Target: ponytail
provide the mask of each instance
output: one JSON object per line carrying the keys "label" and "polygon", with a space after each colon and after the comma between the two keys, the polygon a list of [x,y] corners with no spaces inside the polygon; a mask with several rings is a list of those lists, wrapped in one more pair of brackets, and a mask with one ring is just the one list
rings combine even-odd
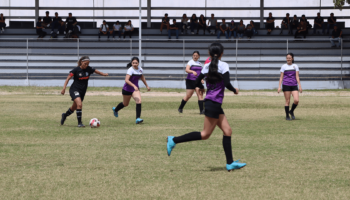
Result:
{"label": "ponytail", "polygon": [[126,67],[129,68],[133,65],[131,64],[133,63],[129,62]]}
{"label": "ponytail", "polygon": [[206,81],[211,84],[214,84],[221,81],[223,77],[222,78],[222,74],[218,73],[218,69],[219,59],[218,59],[223,52],[223,46],[219,43],[214,43],[210,45],[209,49],[209,53],[211,57],[211,61],[209,65],[209,70],[207,75]]}
{"label": "ponytail", "polygon": [[127,68],[130,68],[132,65],[132,63],[135,59],[139,64],[139,61],[138,57],[134,57],[130,60],[132,61],[127,64]]}

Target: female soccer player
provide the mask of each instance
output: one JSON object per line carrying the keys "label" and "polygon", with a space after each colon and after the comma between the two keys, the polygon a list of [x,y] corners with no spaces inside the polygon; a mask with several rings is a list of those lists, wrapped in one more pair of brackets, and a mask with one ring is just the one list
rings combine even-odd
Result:
{"label": "female soccer player", "polygon": [[226,168],[229,171],[242,168],[247,164],[245,163],[240,163],[238,161],[233,161],[232,153],[231,140],[232,131],[230,126],[221,106],[224,96],[225,87],[233,92],[237,95],[239,91],[232,86],[230,82],[229,67],[227,63],[220,60],[223,54],[224,47],[219,43],[213,43],[209,48],[209,54],[211,58],[211,62],[205,65],[200,75],[196,80],[196,84],[200,84],[200,82],[206,75],[207,94],[205,100],[205,114],[204,127],[202,132],[192,132],[178,137],[170,136],[167,137],[167,152],[169,157],[176,144],[186,142],[198,140],[205,140],[209,138],[217,125],[223,132],[223,146],[227,161]]}
{"label": "female soccer player", "polygon": [[65,93],[66,87],[69,81],[72,77],[74,77],[74,81],[71,86],[69,91],[73,102],[73,104],[68,110],[66,113],[62,113],[61,124],[62,125],[63,125],[66,119],[66,117],[70,116],[76,109],[77,111],[78,127],[85,127],[82,123],[82,104],[88,85],[88,81],[91,74],[95,73],[104,76],[108,76],[108,74],[107,73],[103,73],[89,66],[90,60],[89,56],[84,56],[80,58],[78,62],[78,66],[71,70],[64,84],[64,86],[61,92],[62,95],[66,94]]}
{"label": "female soccer player", "polygon": [[[197,60],[200,58],[200,54],[198,51],[194,51],[192,57],[194,59],[192,59],[188,62],[186,67],[186,71],[188,75],[186,79],[186,96],[183,98],[179,108],[178,109],[179,113],[183,113],[183,108],[187,102],[192,96],[195,90],[198,97],[198,103],[200,111],[200,114],[204,114],[203,111],[203,106],[204,102],[203,98],[203,94],[205,90],[202,84],[200,84],[197,86],[195,85],[195,81],[202,69],[202,64]],[[205,81],[201,80],[203,84],[204,82]]]}
{"label": "female soccer player", "polygon": [[[294,63],[294,57],[293,53],[288,53],[286,57],[287,63],[287,64],[282,65],[280,72],[281,72],[278,90],[278,94],[281,90],[281,84],[283,84],[282,89],[284,93],[285,99],[285,104],[286,120],[290,120],[295,119],[294,112],[299,102],[298,84],[300,93],[302,93],[302,89],[299,77],[299,67],[295,64]],[[292,108],[289,112],[290,97],[292,94],[294,101]],[[291,119],[289,115],[291,115],[292,119]]]}
{"label": "female soccer player", "polygon": [[143,74],[143,70],[139,65],[139,60],[136,56],[131,59],[131,62],[127,64],[128,69],[127,72],[124,86],[122,90],[123,98],[123,102],[119,103],[117,106],[112,108],[115,117],[118,117],[118,111],[127,106],[128,106],[131,98],[132,96],[136,103],[136,124],[142,123],[143,119],[140,118],[141,114],[141,94],[139,90],[139,86],[138,83],[140,78],[150,92],[150,87],[149,87]]}

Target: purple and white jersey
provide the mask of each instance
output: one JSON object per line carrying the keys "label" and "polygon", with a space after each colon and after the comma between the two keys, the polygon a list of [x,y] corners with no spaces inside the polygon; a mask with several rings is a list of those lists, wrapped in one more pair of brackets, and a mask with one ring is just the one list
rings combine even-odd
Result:
{"label": "purple and white jersey", "polygon": [[283,82],[282,84],[288,86],[295,86],[299,85],[297,83],[296,76],[296,72],[299,71],[299,67],[295,64],[290,65],[286,64],[285,64],[283,65],[282,66],[280,72],[284,73]]}
{"label": "purple and white jersey", "polygon": [[[138,69],[135,69],[131,66],[127,71],[127,75],[130,75],[130,79],[129,79],[133,84],[139,88],[138,83],[138,82],[142,75],[143,71],[143,70],[139,65]],[[124,90],[130,92],[134,92],[135,90],[134,88],[126,83],[125,82],[123,89]]]}
{"label": "purple and white jersey", "polygon": [[194,61],[193,59],[191,60],[186,64],[190,66],[190,70],[192,70],[196,72],[197,74],[197,76],[196,76],[191,73],[188,74],[187,79],[190,80],[196,80],[196,79],[199,75],[201,73],[202,67],[202,63],[197,60],[198,61]]}
{"label": "purple and white jersey", "polygon": [[[205,99],[211,100],[212,101],[217,102],[222,104],[224,96],[225,86],[223,78],[221,81],[215,84],[210,84],[207,82],[206,81],[207,91]],[[229,72],[229,67],[227,63],[219,60],[218,65],[218,73],[224,74],[227,72]],[[209,72],[209,67],[210,63],[206,63],[208,64],[205,64],[201,73],[205,75],[206,74]]]}

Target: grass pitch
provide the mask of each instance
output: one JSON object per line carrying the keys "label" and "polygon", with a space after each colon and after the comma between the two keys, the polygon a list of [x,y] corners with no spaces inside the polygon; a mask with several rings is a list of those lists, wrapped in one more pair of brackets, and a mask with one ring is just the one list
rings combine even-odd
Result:
{"label": "grass pitch", "polygon": [[209,140],[178,144],[169,158],[166,153],[166,136],[171,135],[177,136],[194,131],[202,131],[204,116],[200,116],[195,96],[187,104],[182,115],[176,112],[182,97],[143,97],[142,110],[143,125],[135,125],[135,104],[132,100],[130,105],[119,112],[119,118],[114,117],[111,108],[122,100],[122,96],[86,96],[83,105],[83,121],[86,126],[90,119],[96,117],[102,121],[99,129],[77,128],[76,113],[68,117],[64,126],[59,125],[61,113],[66,111],[71,104],[69,95],[46,94],[53,91],[59,92],[61,88],[36,88],[0,87],[0,92],[8,92],[0,96],[0,101],[2,118],[0,124],[0,189],[1,199],[260,199],[349,199],[350,195],[350,119],[349,114],[350,98],[346,96],[325,97],[321,95],[306,96],[300,97],[300,104],[295,112],[297,120],[289,122],[284,119],[284,96],[243,96],[225,97],[223,107],[233,131],[232,144],[234,158],[247,163],[245,168],[228,173],[225,169],[225,157],[222,145],[222,133],[217,127]]}

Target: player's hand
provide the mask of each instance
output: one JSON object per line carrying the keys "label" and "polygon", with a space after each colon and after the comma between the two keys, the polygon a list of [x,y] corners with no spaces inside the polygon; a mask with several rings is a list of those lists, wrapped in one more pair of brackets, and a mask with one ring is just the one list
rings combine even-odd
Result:
{"label": "player's hand", "polygon": [[134,85],[134,90],[137,91],[139,91],[139,88],[135,86]]}
{"label": "player's hand", "polygon": [[278,88],[278,93],[280,93],[281,89],[281,87]]}
{"label": "player's hand", "polygon": [[233,93],[237,95],[238,95],[239,91],[239,89],[237,88],[235,88],[236,92]]}
{"label": "player's hand", "polygon": [[149,86],[147,86],[147,90],[150,91],[151,90]]}
{"label": "player's hand", "polygon": [[195,76],[197,76],[197,73],[194,71],[191,73]]}
{"label": "player's hand", "polygon": [[302,93],[302,89],[303,88],[299,87],[299,92]]}
{"label": "player's hand", "polygon": [[108,73],[103,73],[103,76],[108,76]]}
{"label": "player's hand", "polygon": [[65,89],[62,89],[61,94],[64,95],[65,93]]}

